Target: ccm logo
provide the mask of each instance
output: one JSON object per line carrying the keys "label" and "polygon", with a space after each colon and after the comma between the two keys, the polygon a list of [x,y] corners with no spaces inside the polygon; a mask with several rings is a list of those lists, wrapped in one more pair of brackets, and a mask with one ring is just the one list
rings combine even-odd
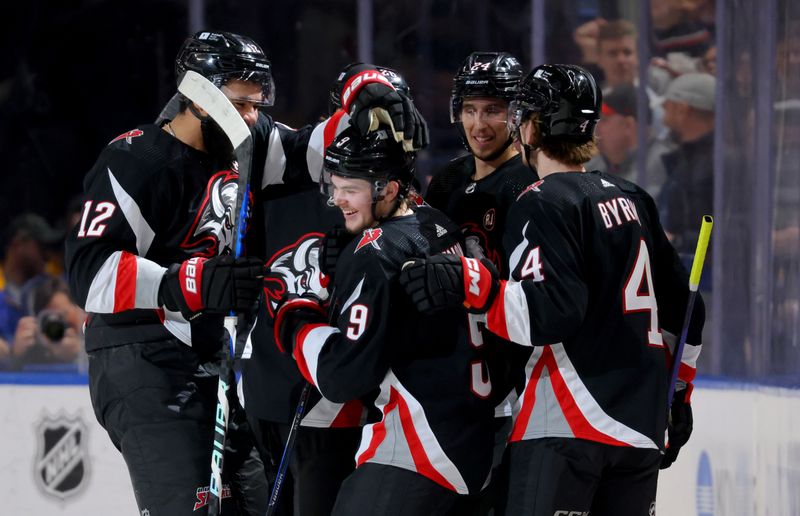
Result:
{"label": "ccm logo", "polygon": [[350,97],[355,90],[356,92],[363,82],[380,82],[394,89],[393,87],[386,77],[378,71],[366,71],[354,77],[346,87],[342,95],[342,105],[349,107]]}
{"label": "ccm logo", "polygon": [[469,287],[468,289],[469,293],[479,297],[480,291],[479,282],[481,277],[480,272],[479,265],[476,259],[472,258],[464,258],[467,266],[467,273],[469,277]]}
{"label": "ccm logo", "polygon": [[197,293],[197,285],[198,263],[200,259],[199,257],[195,257],[188,260],[187,265],[185,269],[185,275],[184,284],[185,290],[191,293]]}
{"label": "ccm logo", "polygon": [[589,512],[587,511],[574,511],[558,510],[552,515],[555,516],[589,516]]}

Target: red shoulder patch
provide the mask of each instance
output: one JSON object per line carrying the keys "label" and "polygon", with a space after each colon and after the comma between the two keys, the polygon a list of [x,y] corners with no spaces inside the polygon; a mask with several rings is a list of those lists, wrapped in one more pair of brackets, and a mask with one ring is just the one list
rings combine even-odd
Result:
{"label": "red shoulder patch", "polygon": [[522,196],[531,191],[536,192],[540,192],[539,186],[544,182],[544,179],[540,179],[527,187],[518,195],[517,200],[519,200]]}
{"label": "red shoulder patch", "polygon": [[118,136],[108,143],[110,144],[120,140],[125,139],[129,145],[131,142],[132,138],[138,137],[143,135],[143,131],[138,129],[133,130],[129,131]]}
{"label": "red shoulder patch", "polygon": [[378,228],[373,229],[368,229],[364,230],[361,240],[358,243],[354,252],[356,252],[363,247],[367,245],[372,245],[375,249],[379,250],[381,249],[378,243],[378,239],[382,236],[382,229]]}

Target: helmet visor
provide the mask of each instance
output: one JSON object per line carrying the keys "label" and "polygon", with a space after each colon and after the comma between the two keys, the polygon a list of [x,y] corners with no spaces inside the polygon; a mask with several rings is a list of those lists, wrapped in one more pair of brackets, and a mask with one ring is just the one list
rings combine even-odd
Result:
{"label": "helmet visor", "polygon": [[377,179],[371,180],[367,178],[356,175],[350,175],[337,169],[335,170],[324,166],[320,180],[320,192],[327,200],[328,206],[335,206],[335,202],[336,188],[333,183],[331,176],[335,175],[339,177],[362,180],[370,184],[372,198],[374,202],[382,195],[384,190],[388,183],[387,179]]}
{"label": "helmet visor", "polygon": [[[250,103],[259,108],[271,107],[274,103],[275,95],[275,87],[271,72],[248,70],[246,71],[217,75],[212,78],[212,82],[222,89],[231,102],[245,102]],[[260,92],[248,95],[237,95],[229,89],[224,87],[232,81],[241,81],[255,84],[260,86]]]}
{"label": "helmet visor", "polygon": [[518,99],[511,102],[508,111],[508,125],[513,130],[518,130],[520,125],[533,113],[541,113],[547,111],[551,104],[550,99],[544,95],[540,94],[538,91],[533,94],[528,94],[525,99]]}

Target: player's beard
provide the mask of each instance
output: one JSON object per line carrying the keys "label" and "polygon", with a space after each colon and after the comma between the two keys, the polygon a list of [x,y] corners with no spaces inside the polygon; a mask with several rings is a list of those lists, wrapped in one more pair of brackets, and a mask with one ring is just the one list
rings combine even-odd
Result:
{"label": "player's beard", "polygon": [[201,130],[205,147],[209,155],[218,163],[223,166],[230,164],[234,159],[233,146],[225,133],[221,128],[213,119],[207,117],[201,121]]}

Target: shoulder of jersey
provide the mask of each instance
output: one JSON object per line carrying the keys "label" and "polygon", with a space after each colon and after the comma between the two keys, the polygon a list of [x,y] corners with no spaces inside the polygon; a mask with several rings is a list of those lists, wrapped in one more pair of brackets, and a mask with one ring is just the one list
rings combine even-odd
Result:
{"label": "shoulder of jersey", "polygon": [[544,179],[539,179],[525,187],[519,194],[516,200],[520,200],[533,194],[540,194],[542,191],[542,187],[545,181]]}
{"label": "shoulder of jersey", "polygon": [[[517,200],[540,198],[559,203],[565,202],[570,203],[578,202],[580,198],[586,197],[594,187],[595,183],[594,178],[590,178],[588,173],[557,173],[549,175],[546,178],[537,180],[524,188],[517,198]],[[616,188],[616,185],[609,182],[610,187]]]}
{"label": "shoulder of jersey", "polygon": [[383,246],[387,245],[390,239],[386,238],[386,229],[382,227],[364,229],[361,233],[356,235],[354,239],[355,246],[352,254],[357,255],[361,254],[366,255],[378,252],[383,251]]}
{"label": "shoulder of jersey", "polygon": [[604,173],[596,172],[590,172],[589,176],[597,177],[603,189],[610,188],[617,188],[627,193],[639,193],[643,190],[637,185],[620,177],[612,176]]}
{"label": "shoulder of jersey", "polygon": [[127,145],[129,146],[134,144],[134,140],[137,143],[143,143],[147,141],[152,141],[156,134],[156,131],[161,131],[161,128],[153,124],[150,125],[140,126],[134,129],[124,132],[113,139],[107,144],[110,146],[117,144],[119,144],[115,146],[119,147]]}
{"label": "shoulder of jersey", "polygon": [[435,173],[434,174],[434,178],[439,175],[444,174],[456,174],[468,169],[471,164],[473,163],[471,154],[465,154],[452,159]]}
{"label": "shoulder of jersey", "polygon": [[439,210],[430,206],[422,206],[415,209],[420,226],[428,225],[433,228],[436,237],[441,238],[455,231],[459,230],[457,226],[443,213]]}

